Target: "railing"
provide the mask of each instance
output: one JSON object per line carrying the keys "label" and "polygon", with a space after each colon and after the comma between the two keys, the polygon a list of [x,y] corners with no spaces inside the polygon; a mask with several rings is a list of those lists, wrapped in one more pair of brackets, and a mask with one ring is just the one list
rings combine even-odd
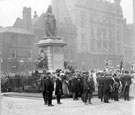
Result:
{"label": "railing", "polygon": [[40,84],[39,77],[36,78],[31,76],[23,77],[24,76],[18,77],[9,77],[9,76],[5,78],[2,78],[1,87],[1,91],[4,92],[40,92]]}

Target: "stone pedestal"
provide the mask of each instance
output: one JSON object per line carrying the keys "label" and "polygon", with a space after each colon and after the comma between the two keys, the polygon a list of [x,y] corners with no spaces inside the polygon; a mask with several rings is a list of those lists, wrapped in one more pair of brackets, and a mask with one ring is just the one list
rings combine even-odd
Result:
{"label": "stone pedestal", "polygon": [[36,45],[40,48],[44,49],[44,50],[46,53],[48,60],[48,70],[51,71],[51,72],[56,70],[57,69],[64,69],[64,56],[63,47],[67,44],[63,42],[64,41],[59,38],[41,38],[43,39],[39,41]]}

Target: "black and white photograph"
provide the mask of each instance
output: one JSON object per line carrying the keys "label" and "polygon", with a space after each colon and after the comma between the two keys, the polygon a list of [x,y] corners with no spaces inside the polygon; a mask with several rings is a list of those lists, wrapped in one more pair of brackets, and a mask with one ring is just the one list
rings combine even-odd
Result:
{"label": "black and white photograph", "polygon": [[0,0],[0,85],[0,115],[135,115],[135,0]]}

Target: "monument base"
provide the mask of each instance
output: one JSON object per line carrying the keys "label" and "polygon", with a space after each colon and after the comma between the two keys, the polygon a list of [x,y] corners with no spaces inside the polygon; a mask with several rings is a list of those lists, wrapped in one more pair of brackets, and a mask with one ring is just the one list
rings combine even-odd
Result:
{"label": "monument base", "polygon": [[57,70],[55,69],[64,69],[64,56],[63,47],[67,44],[63,42],[64,41],[59,38],[55,37],[56,38],[52,38],[46,37],[48,38],[44,37],[46,38],[41,38],[43,39],[39,41],[36,45],[40,48],[44,50],[47,56],[48,62],[48,71],[53,72]]}

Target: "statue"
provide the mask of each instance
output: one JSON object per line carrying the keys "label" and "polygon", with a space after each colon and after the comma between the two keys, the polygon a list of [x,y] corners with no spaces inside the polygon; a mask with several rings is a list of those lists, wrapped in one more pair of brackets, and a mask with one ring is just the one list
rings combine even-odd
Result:
{"label": "statue", "polygon": [[43,49],[42,48],[39,54],[37,61],[36,59],[36,64],[38,68],[42,69],[46,69],[47,70],[48,69],[48,65],[47,56]]}
{"label": "statue", "polygon": [[57,33],[56,22],[56,20],[53,13],[52,12],[52,8],[53,7],[49,6],[46,13],[45,14],[45,33],[47,37],[56,37]]}

